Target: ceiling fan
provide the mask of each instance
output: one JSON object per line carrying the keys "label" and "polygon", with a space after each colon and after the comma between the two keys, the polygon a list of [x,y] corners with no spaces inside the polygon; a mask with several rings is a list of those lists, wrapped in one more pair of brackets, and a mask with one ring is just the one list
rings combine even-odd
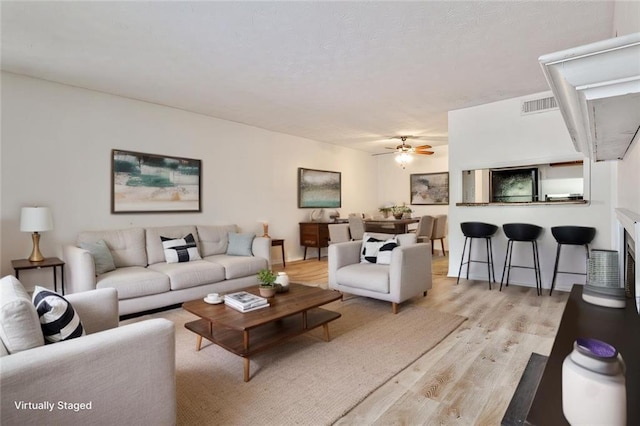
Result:
{"label": "ceiling fan", "polygon": [[404,136],[394,136],[390,139],[401,139],[401,144],[394,147],[384,147],[387,149],[393,150],[396,152],[387,152],[383,153],[371,154],[374,156],[381,155],[394,154],[412,154],[429,155],[433,155],[435,152],[428,150],[433,147],[430,145],[422,145],[414,147],[406,143],[407,139],[418,139],[421,137],[409,135]]}
{"label": "ceiling fan", "polygon": [[373,156],[391,154],[396,154],[395,160],[400,164],[403,169],[412,161],[412,157],[414,154],[421,155],[433,155],[435,152],[428,150],[433,147],[430,145],[422,145],[414,147],[406,143],[407,139],[419,139],[419,137],[410,135],[404,136],[394,136],[390,139],[400,139],[402,143],[394,147],[384,147],[387,149],[394,150],[394,152],[389,152],[373,154]]}

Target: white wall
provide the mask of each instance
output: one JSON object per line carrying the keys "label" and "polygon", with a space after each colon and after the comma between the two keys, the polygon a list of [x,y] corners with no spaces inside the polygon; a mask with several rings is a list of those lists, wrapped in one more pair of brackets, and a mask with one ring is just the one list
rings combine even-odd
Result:
{"label": "white wall", "polygon": [[[378,204],[376,160],[367,153],[248,126],[175,109],[3,72],[2,76],[1,219],[1,275],[13,274],[9,260],[27,257],[31,250],[31,237],[19,231],[20,207],[37,205],[52,207],[55,230],[42,234],[41,249],[45,256],[62,256],[61,245],[73,242],[80,230],[191,224],[238,224],[242,231],[261,234],[262,229],[257,220],[268,219],[271,237],[284,239],[288,259],[300,258],[298,222],[309,218],[310,209],[297,209],[297,167],[342,171],[342,212],[373,210]],[[201,159],[203,167],[202,196],[202,213],[148,214],[110,214],[110,194],[111,152],[113,148],[134,151]],[[33,271],[21,275],[28,285],[39,280],[50,283],[49,269],[46,274]],[[280,262],[278,249],[273,252],[275,261]]]}
{"label": "white wall", "polygon": [[[617,162],[618,170],[617,200],[616,207],[625,208],[640,214],[640,143],[637,137],[622,161]],[[618,36],[625,35],[640,31],[640,2],[620,1],[616,1],[614,15],[613,36]]]}
{"label": "white wall", "polygon": [[[572,225],[591,226],[597,229],[596,237],[592,244],[592,248],[611,248],[612,190],[615,186],[612,163],[608,162],[591,164],[590,191],[589,205],[564,205],[459,207],[454,204],[462,201],[462,170],[477,169],[513,165],[534,164],[581,159],[574,149],[561,116],[558,110],[525,116],[520,116],[520,105],[522,100],[549,95],[549,92],[449,112],[449,121],[450,221],[449,233],[450,253],[449,276],[457,276],[464,239],[460,230],[460,222],[479,221],[501,225],[505,223],[520,222],[536,224],[543,227],[544,231],[538,243],[542,273],[543,288],[549,288],[555,259],[556,243],[550,231],[551,226]],[[560,270],[571,271],[585,269],[584,256],[579,247],[564,246]],[[499,282],[501,276],[506,248],[506,238],[500,229],[493,239],[496,275]],[[517,243],[511,264],[528,265],[532,263],[531,248],[524,243]],[[513,269],[511,275],[511,282],[535,287],[533,271],[524,269]],[[555,288],[568,289],[575,282],[584,282],[584,277],[568,275],[559,275]],[[486,280],[486,266],[479,264],[473,264],[470,276],[476,279]],[[484,251],[476,243],[472,258],[484,258]]]}

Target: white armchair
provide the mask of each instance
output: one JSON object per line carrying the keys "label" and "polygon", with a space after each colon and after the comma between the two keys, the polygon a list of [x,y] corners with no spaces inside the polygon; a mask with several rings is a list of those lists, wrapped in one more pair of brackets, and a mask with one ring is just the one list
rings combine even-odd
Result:
{"label": "white armchair", "polygon": [[361,263],[361,255],[363,243],[370,236],[380,239],[390,238],[392,235],[380,234],[365,234],[363,241],[354,241],[330,245],[328,250],[329,287],[346,293],[383,300],[391,302],[394,315],[398,310],[398,304],[418,295],[426,295],[428,290],[432,288],[431,263],[430,243],[416,243],[416,234],[404,234],[396,236],[400,245],[392,250],[390,264]]}
{"label": "white armchair", "polygon": [[[144,424],[167,425],[176,424],[175,343],[173,322],[162,319],[153,319],[118,327],[118,303],[115,289],[102,289],[65,296],[79,315],[87,335],[61,342],[46,345],[36,342],[43,337],[24,338],[17,335],[21,326],[33,333],[33,327],[25,327],[34,317],[27,310],[28,296],[18,281],[9,276],[2,279],[3,294],[1,319],[3,328],[0,359],[1,411],[0,424],[44,424]],[[20,350],[3,339],[9,337],[20,344],[29,339],[28,349]],[[50,409],[38,409],[28,404],[47,403]]]}

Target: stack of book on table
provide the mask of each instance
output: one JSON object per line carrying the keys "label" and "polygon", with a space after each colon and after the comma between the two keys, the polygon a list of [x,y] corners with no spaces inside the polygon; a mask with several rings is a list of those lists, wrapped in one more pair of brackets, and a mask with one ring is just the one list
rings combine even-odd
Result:
{"label": "stack of book on table", "polygon": [[247,312],[268,307],[269,305],[267,299],[244,291],[226,294],[224,300],[226,305],[241,312]]}

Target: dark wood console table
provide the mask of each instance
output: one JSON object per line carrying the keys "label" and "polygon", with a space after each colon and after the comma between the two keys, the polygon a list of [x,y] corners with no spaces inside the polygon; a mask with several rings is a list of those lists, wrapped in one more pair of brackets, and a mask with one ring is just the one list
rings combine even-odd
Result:
{"label": "dark wood console table", "polygon": [[300,230],[300,245],[305,247],[304,254],[305,261],[308,247],[317,248],[318,252],[318,260],[321,260],[321,249],[329,246],[329,236],[328,225],[335,222],[320,222],[318,221],[314,222],[299,222]]}
{"label": "dark wood console table", "polygon": [[598,339],[613,345],[621,353],[626,365],[627,415],[627,425],[640,425],[640,316],[636,310],[634,301],[629,298],[626,309],[607,308],[587,303],[582,300],[582,285],[574,285],[566,305],[554,344],[526,419],[527,425],[568,425],[562,411],[562,364],[565,358],[573,349],[573,342],[579,337],[586,337]]}

